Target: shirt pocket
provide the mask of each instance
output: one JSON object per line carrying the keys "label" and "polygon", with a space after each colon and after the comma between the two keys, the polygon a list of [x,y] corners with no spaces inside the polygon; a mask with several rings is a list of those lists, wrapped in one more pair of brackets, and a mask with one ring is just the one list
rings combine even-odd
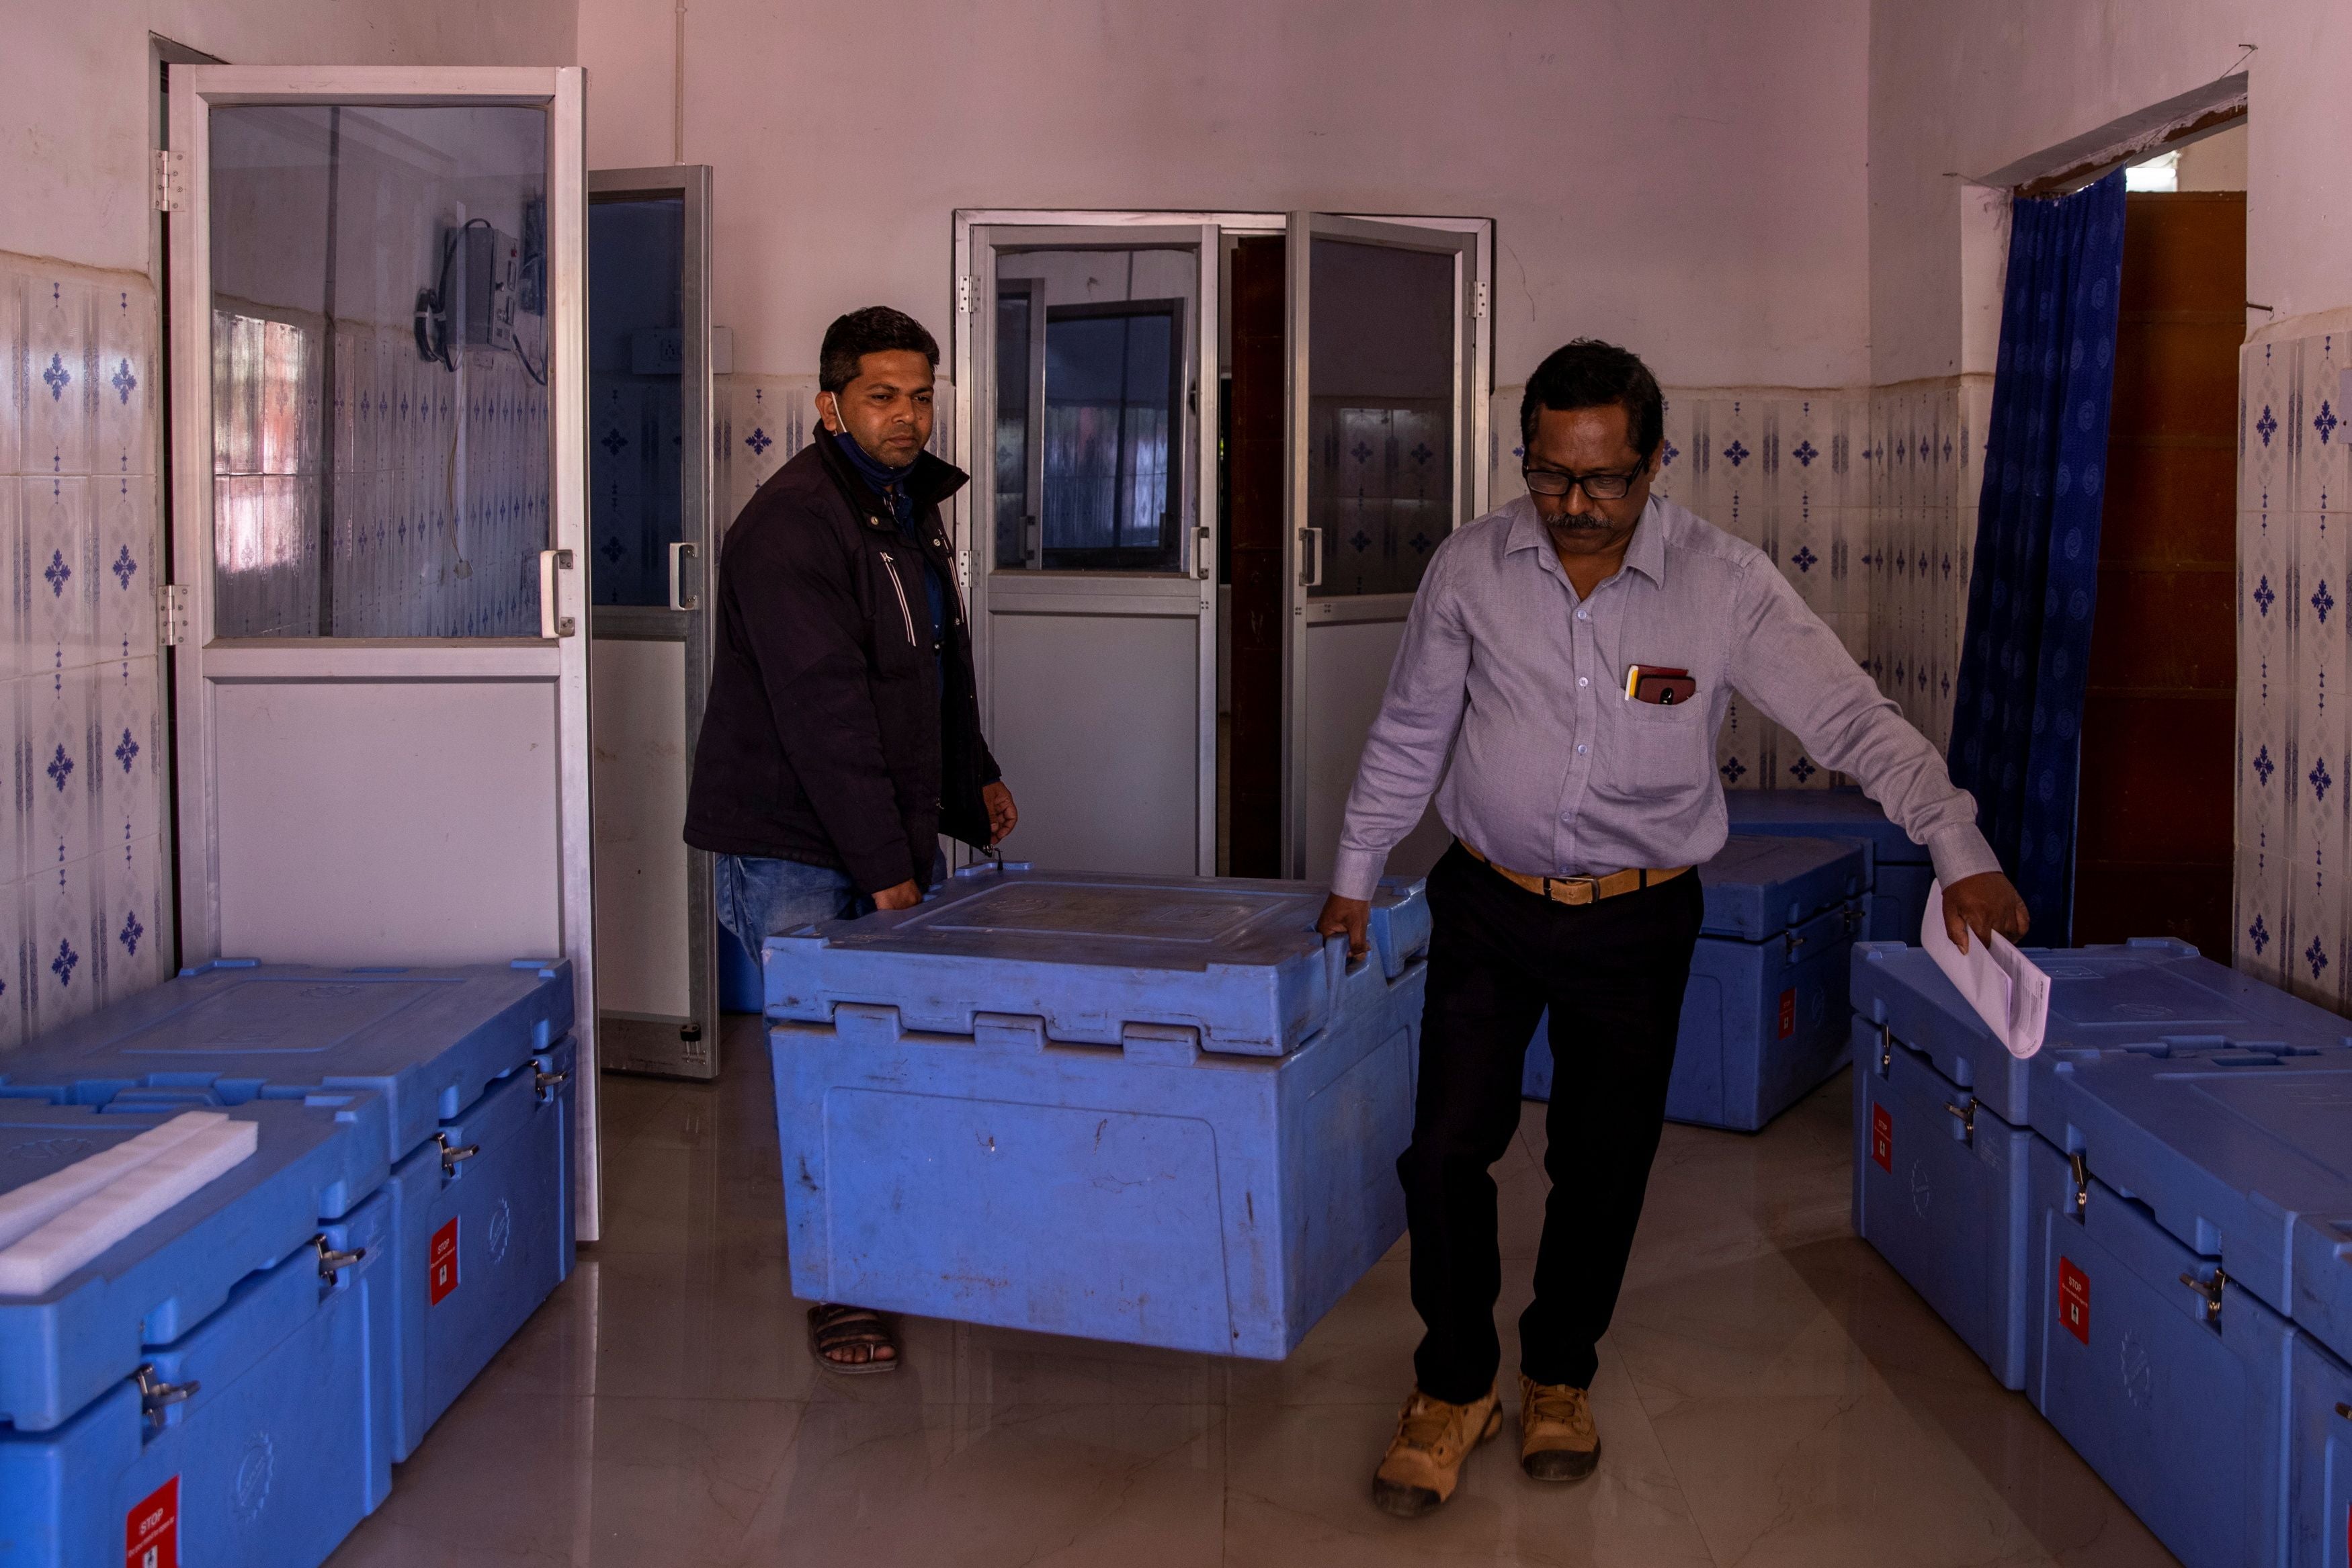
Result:
{"label": "shirt pocket", "polygon": [[1620,712],[1627,745],[1626,784],[1637,791],[1647,792],[1688,789],[1704,777],[1712,760],[1705,755],[1712,743],[1706,722],[1708,705],[1696,699],[1685,704],[1660,705],[1620,698]]}

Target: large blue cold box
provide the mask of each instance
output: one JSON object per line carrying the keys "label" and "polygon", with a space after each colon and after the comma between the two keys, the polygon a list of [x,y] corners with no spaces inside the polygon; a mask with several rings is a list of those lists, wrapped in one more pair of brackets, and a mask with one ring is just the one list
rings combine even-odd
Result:
{"label": "large blue cold box", "polygon": [[1854,1227],[1929,1303],[2007,1388],[2021,1389],[2026,1376],[2026,1150],[2034,1134],[1977,1110],[1919,1052],[1885,1043],[1877,1029],[1859,1016],[1853,1020],[1854,1145],[1853,1166]]}
{"label": "large blue cold box", "polygon": [[[230,1116],[257,1124],[256,1153],[37,1297],[0,1296],[0,1420],[22,1435],[50,1432],[132,1375],[153,1346],[177,1342],[222,1308],[240,1281],[305,1248],[325,1221],[340,1220],[383,1184],[387,1172],[383,1151],[385,1106],[373,1093],[340,1092],[236,1106]],[[163,1124],[186,1105],[142,1110],[63,1105],[37,1100],[0,1099],[0,1190],[12,1190]]]}
{"label": "large blue cold box", "polygon": [[1930,856],[1859,789],[1841,788],[1828,790],[1744,789],[1725,792],[1730,831],[1736,835],[1769,835],[1857,839],[1865,845],[1865,884],[1870,895],[1866,939],[1917,943],[1934,872]]}
{"label": "large blue cold box", "polygon": [[2284,1561],[2294,1568],[2346,1568],[2352,1556],[2352,1369],[2298,1324],[2291,1354],[2287,1445],[2288,1549]]}
{"label": "large blue cold box", "polygon": [[394,1311],[394,1458],[405,1459],[463,1387],[569,1273],[573,1260],[572,974],[568,962],[527,960],[503,966],[338,969],[218,961],[81,1019],[15,1054],[2,1094],[32,1094],[121,1109],[257,1103],[324,1087],[369,1090],[383,1102],[381,1137],[396,1248],[383,1287]]}
{"label": "large blue cold box", "polygon": [[2111,946],[2028,951],[2053,980],[2044,1050],[2030,1062],[2012,1058],[1923,949],[1894,944],[1857,944],[1853,955],[1855,1226],[2009,1387],[2025,1386],[2031,1272],[2022,1150],[2050,1113],[2034,1112],[2053,1092],[2055,1064],[2071,1051],[2173,1037],[2178,1053],[2233,1059],[2234,1042],[2301,1039],[2333,1049],[2342,1020],[2199,956],[2189,946],[2166,937]]}
{"label": "large blue cold box", "polygon": [[2221,1040],[2189,1035],[2125,1047],[2061,1047],[2046,1051],[2049,1077],[2032,1102],[2032,1119],[2035,1132],[2137,1206],[2183,1246],[2227,1272],[2231,1281],[2282,1315],[2314,1310],[2316,1328],[2345,1314],[2346,1270],[2326,1266],[2309,1282],[2297,1278],[2299,1222],[2352,1211],[2352,1050],[2331,1038],[2342,1020],[2323,1013],[2305,1038]]}
{"label": "large blue cold box", "polygon": [[1374,902],[1371,954],[1356,964],[1312,930],[1322,894],[1294,883],[1043,873],[1013,865],[965,872],[920,907],[769,940],[765,967],[793,1287],[800,1297],[1071,1335],[1277,1359],[1402,1235],[1405,1213],[1394,1165],[1410,1138],[1428,925],[1419,885],[1385,884]]}
{"label": "large blue cold box", "polygon": [[[389,1387],[392,1312],[383,1287],[392,1246],[389,1202],[378,1194],[337,1221],[318,1226],[283,1259],[238,1282],[217,1309],[169,1343],[144,1350],[139,1365],[60,1427],[37,1432],[0,1427],[0,1562],[26,1568],[116,1568],[120,1565],[236,1563],[241,1568],[316,1568],[391,1490]],[[122,1244],[129,1249],[206,1197],[203,1191]]]}
{"label": "large blue cold box", "polygon": [[[1665,1112],[1669,1120],[1746,1131],[1758,1130],[1833,1073],[1846,1057],[1848,951],[1864,924],[1864,851],[1857,841],[1793,837],[1735,837],[1700,870],[1706,913],[1685,996]],[[1554,1067],[1548,1013],[1539,1020],[1527,1055],[1522,1088],[1528,1098],[1549,1099]]]}
{"label": "large blue cold box", "polygon": [[2038,1409],[2187,1568],[2227,1568],[2284,1563],[2288,1525],[2286,1435],[2294,1331],[2285,1320],[2156,1223],[2142,1207],[2088,1176],[2049,1143],[2034,1137],[2028,1148],[2034,1309],[2028,1392]]}

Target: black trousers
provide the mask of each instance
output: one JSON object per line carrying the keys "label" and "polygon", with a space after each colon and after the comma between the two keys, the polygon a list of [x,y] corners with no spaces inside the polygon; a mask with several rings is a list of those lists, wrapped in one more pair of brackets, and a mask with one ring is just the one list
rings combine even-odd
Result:
{"label": "black trousers", "polygon": [[1489,1168],[1506,1154],[1519,1122],[1525,1053],[1540,1013],[1549,1006],[1555,1077],[1547,1122],[1551,1186],[1535,1273],[1535,1300],[1520,1319],[1521,1369],[1536,1382],[1589,1387],[1597,1368],[1596,1346],[1613,1313],[1659,1138],[1684,994],[1704,908],[1697,873],[1584,906],[1565,906],[1517,887],[1454,845],[1428,878],[1433,921],[1414,1131],[1398,1166],[1408,1201],[1412,1298],[1427,1331],[1415,1354],[1416,1379],[1424,1393],[1457,1404],[1482,1398],[1496,1379],[1501,1352],[1493,1312],[1501,1285],[1496,1186]]}

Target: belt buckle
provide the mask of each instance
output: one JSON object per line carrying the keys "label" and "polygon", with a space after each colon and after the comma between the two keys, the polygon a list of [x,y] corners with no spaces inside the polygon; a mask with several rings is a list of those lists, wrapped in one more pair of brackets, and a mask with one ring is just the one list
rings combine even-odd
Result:
{"label": "belt buckle", "polygon": [[[1544,880],[1547,897],[1569,904],[1597,903],[1600,897],[1600,878],[1586,874],[1559,877],[1547,876]],[[1569,887],[1576,884],[1582,884],[1588,895],[1582,900],[1555,896],[1551,891],[1554,886]]]}

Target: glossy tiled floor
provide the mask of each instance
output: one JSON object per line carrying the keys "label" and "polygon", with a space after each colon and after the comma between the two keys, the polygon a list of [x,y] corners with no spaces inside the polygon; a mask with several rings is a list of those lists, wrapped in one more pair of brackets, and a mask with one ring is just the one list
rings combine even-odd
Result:
{"label": "glossy tiled floor", "polygon": [[[1629,1280],[1594,1393],[1606,1453],[1596,1478],[1571,1489],[1539,1488],[1517,1471],[1511,1427],[1470,1462],[1462,1493],[1435,1517],[1407,1524],[1370,1507],[1367,1482],[1406,1387],[1417,1324],[1407,1298],[1402,1244],[1278,1366],[919,1321],[904,1324],[908,1365],[891,1377],[836,1378],[812,1366],[786,1277],[776,1143],[764,1050],[749,1019],[737,1019],[717,1087],[607,1078],[608,1237],[397,1472],[393,1498],[333,1559],[335,1565],[560,1563],[604,1567],[737,1563],[979,1568],[1015,1564],[1623,1563],[1883,1568],[2053,1562],[2116,1568],[2172,1561],[2020,1396],[2004,1392],[1848,1227],[1847,1081],[1842,1076],[1757,1137],[1668,1127]],[[1507,1253],[1531,1258],[1543,1199],[1541,1106],[1531,1105],[1500,1176]],[[1526,1299],[1522,1281],[1501,1304],[1507,1330]]]}

